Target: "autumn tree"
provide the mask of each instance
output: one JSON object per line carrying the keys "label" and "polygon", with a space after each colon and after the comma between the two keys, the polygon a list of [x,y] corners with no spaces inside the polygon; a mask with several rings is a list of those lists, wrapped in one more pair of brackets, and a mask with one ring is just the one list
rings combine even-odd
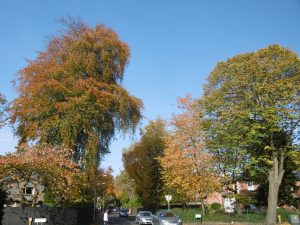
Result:
{"label": "autumn tree", "polygon": [[74,160],[82,162],[82,167],[87,169],[88,164],[95,170],[99,163],[100,157],[109,152],[109,144],[116,131],[124,131],[133,130],[140,121],[142,104],[140,100],[130,95],[121,84],[126,66],[129,60],[129,49],[126,43],[122,42],[114,31],[99,24],[94,27],[90,27],[83,22],[67,19],[62,21],[66,28],[61,34],[53,37],[48,41],[46,50],[39,52],[37,57],[33,60],[28,60],[28,64],[17,73],[16,86],[19,95],[13,102],[10,108],[10,118],[12,124],[16,125],[16,133],[19,138],[19,144],[26,143],[44,143],[56,146],[66,146],[74,150]]}
{"label": "autumn tree", "polygon": [[[4,186],[7,189],[16,188],[22,204],[23,205],[28,203],[23,191],[23,190],[28,184],[33,185],[36,193],[32,202],[32,206],[36,205],[38,197],[44,193],[53,195],[53,201],[54,205],[62,205],[78,201],[80,198],[80,192],[79,192],[82,182],[82,176],[79,167],[74,163],[70,161],[72,154],[72,150],[65,148],[56,148],[44,146],[45,147],[25,147],[15,153],[11,153],[0,157],[0,184]],[[39,188],[40,185],[44,187],[44,191]]]}
{"label": "autumn tree", "polygon": [[[105,171],[104,172],[102,180],[104,181],[104,189],[102,194],[108,199],[113,200],[111,201],[116,202],[116,192],[115,183],[115,179],[112,173],[113,173],[113,171],[111,167],[110,167]],[[101,195],[101,193],[98,194]]]}
{"label": "autumn tree", "polygon": [[163,156],[159,157],[159,161],[163,169],[163,175],[165,186],[170,189],[174,189],[179,195],[183,196],[186,202],[191,201],[200,200],[202,203],[203,214],[204,210],[203,200],[211,193],[219,190],[220,184],[218,176],[216,172],[214,158],[207,150],[205,143],[205,138],[201,124],[201,120],[197,101],[193,99],[189,95],[184,98],[178,98],[178,108],[183,112],[180,114],[174,115],[171,122],[173,129],[171,133],[165,137],[165,141],[166,147]]}
{"label": "autumn tree", "polygon": [[157,159],[157,157],[161,156],[165,148],[164,137],[166,134],[165,126],[165,122],[160,119],[156,120],[157,121],[152,121],[145,127],[141,137],[141,140],[133,145],[123,152],[123,161],[124,167],[130,178],[134,180],[137,195],[143,206],[148,209],[158,209],[160,203],[163,198],[163,194],[162,190],[163,186],[162,178],[160,173],[161,167]]}
{"label": "autumn tree", "polygon": [[245,150],[249,156],[249,160],[262,160],[268,165],[268,169],[265,179],[268,180],[268,207],[266,219],[266,224],[271,225],[276,224],[276,209],[278,201],[278,190],[285,172],[284,163],[288,156],[295,151],[294,141],[299,130],[300,108],[300,98],[299,94],[300,86],[300,76],[299,59],[295,53],[278,45],[273,45],[255,52],[238,55],[218,64],[209,76],[204,95],[202,99],[202,106],[205,111],[206,124],[210,127],[210,134],[214,136],[213,138],[222,138],[222,135],[226,135],[226,145],[236,146],[237,150]]}

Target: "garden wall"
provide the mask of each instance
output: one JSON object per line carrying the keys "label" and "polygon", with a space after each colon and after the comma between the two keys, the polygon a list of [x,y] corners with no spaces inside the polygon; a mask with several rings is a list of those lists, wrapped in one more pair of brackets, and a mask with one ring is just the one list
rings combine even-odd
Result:
{"label": "garden wall", "polygon": [[23,208],[19,207],[13,208],[15,207],[8,207],[3,209],[3,214],[2,219],[0,225],[29,225],[29,218],[32,218],[32,225],[38,224],[33,222],[35,218],[44,218],[48,219],[46,223],[39,223],[39,225],[90,225],[92,221],[92,211],[88,208],[33,208],[27,207]]}

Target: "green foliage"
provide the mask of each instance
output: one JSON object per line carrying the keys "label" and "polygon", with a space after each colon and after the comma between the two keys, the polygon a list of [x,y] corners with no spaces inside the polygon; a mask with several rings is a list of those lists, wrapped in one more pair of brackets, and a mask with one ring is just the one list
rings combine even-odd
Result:
{"label": "green foliage", "polygon": [[[203,216],[203,222],[207,223],[208,222],[213,222],[230,223],[234,222],[235,223],[260,223],[260,224],[264,222],[265,218],[265,213],[249,213],[248,211],[244,211],[244,212],[238,215],[237,214],[233,215],[229,215],[224,213],[224,210],[217,210],[215,211]],[[172,208],[174,209],[170,209],[183,220],[183,223],[195,223],[195,214],[197,214],[201,213],[201,212],[200,208]]]}
{"label": "green foliage", "polygon": [[[222,222],[229,223],[233,222],[246,223],[263,223],[265,220],[265,216],[266,216],[265,212],[251,212],[246,210],[242,211],[242,213],[237,215],[237,214],[230,216],[224,213],[224,210],[219,211],[218,209],[217,211],[211,212],[210,211],[209,215],[204,215],[203,220],[203,222]],[[195,221],[195,214],[199,214],[200,213],[200,209],[194,208],[175,208],[171,209],[174,213],[182,218],[184,223],[191,223]],[[295,214],[300,215],[300,211],[289,211],[283,208],[279,208],[278,210],[277,208],[277,215],[280,215],[281,217],[282,222],[288,222],[288,216],[292,214]]]}
{"label": "green foliage", "polygon": [[121,201],[122,205],[124,208],[128,208],[132,207],[133,208],[137,208],[141,207],[141,204],[137,198],[132,198],[134,199],[127,199],[127,201]]}
{"label": "green foliage", "polygon": [[250,53],[238,55],[218,64],[209,76],[204,95],[200,102],[203,109],[203,114],[206,119],[205,124],[209,145],[216,149],[234,150],[239,152],[245,162],[254,161],[267,165],[267,174],[270,188],[268,202],[267,224],[274,224],[276,211],[278,190],[284,174],[284,163],[290,152],[295,151],[294,141],[298,139],[300,120],[300,61],[297,55],[293,52],[278,45],[273,45],[266,48]]}
{"label": "green foliage", "polygon": [[140,205],[136,192],[136,190],[134,180],[129,177],[128,173],[124,170],[115,178],[115,184],[116,196],[120,201],[123,206],[133,206]]}
{"label": "green foliage", "polygon": [[[269,166],[265,160],[254,160],[249,163],[246,168],[242,176],[244,181],[252,181],[255,183],[259,184],[259,186],[255,193],[254,197],[256,204],[261,205],[267,205],[268,191],[268,183],[267,174]],[[297,188],[296,183],[297,181],[296,174],[293,172],[297,170],[297,166],[298,156],[294,154],[296,152],[291,152],[284,162],[284,166],[285,172],[283,176],[282,182],[279,188],[278,201],[278,205],[281,206],[286,205],[284,204],[297,206],[296,200],[294,196],[294,193]]]}
{"label": "green foliage", "polygon": [[[250,147],[259,157],[263,154],[266,156],[271,156],[271,152],[279,148],[283,142],[290,145],[291,135],[296,135],[295,130],[299,124],[299,107],[300,97],[298,92],[300,84],[299,60],[296,54],[277,45],[274,45],[256,52],[238,55],[224,62],[218,63],[216,67],[209,77],[209,82],[205,87],[205,93],[201,101],[206,117],[206,125],[210,141],[218,144],[225,143],[218,147],[233,147],[237,149],[241,148]],[[277,137],[281,137],[279,144],[275,141]],[[271,138],[273,142],[265,142]],[[262,148],[253,148],[253,146],[258,146]]]}
{"label": "green foliage", "polygon": [[219,203],[213,203],[210,205],[210,209],[213,210],[218,210],[222,208],[222,205]]}
{"label": "green foliage", "polygon": [[123,161],[125,169],[128,174],[130,178],[134,180],[136,191],[138,197],[145,209],[157,209],[163,197],[162,188],[163,190],[163,184],[160,172],[161,168],[159,162],[157,161],[157,157],[162,155],[165,147],[164,139],[163,139],[166,133],[165,126],[165,122],[159,119],[156,121],[151,121],[145,128],[142,134],[141,139],[139,142],[131,146],[130,148],[123,152]]}

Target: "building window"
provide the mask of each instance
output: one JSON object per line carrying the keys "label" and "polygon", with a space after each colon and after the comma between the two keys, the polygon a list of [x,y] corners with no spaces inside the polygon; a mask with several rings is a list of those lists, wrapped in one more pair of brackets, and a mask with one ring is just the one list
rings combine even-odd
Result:
{"label": "building window", "polygon": [[23,194],[26,195],[33,195],[33,187],[27,187],[23,188]]}
{"label": "building window", "polygon": [[255,191],[256,187],[255,189],[255,186],[253,182],[249,182],[248,185],[248,191]]}

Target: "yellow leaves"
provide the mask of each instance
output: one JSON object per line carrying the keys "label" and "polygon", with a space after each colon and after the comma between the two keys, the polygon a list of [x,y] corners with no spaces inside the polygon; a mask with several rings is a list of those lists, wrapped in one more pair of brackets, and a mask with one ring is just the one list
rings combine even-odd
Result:
{"label": "yellow leaves", "polygon": [[218,189],[219,187],[219,182],[215,171],[213,157],[206,152],[203,133],[201,127],[201,121],[199,115],[199,109],[195,107],[197,106],[196,101],[191,98],[191,96],[186,96],[188,97],[178,99],[179,108],[184,112],[178,115],[174,115],[171,123],[174,127],[173,132],[165,137],[166,148],[163,156],[159,157],[158,159],[163,169],[163,176],[165,184],[168,188],[177,190],[177,194],[184,196],[188,199],[194,199],[197,194],[206,195]]}

